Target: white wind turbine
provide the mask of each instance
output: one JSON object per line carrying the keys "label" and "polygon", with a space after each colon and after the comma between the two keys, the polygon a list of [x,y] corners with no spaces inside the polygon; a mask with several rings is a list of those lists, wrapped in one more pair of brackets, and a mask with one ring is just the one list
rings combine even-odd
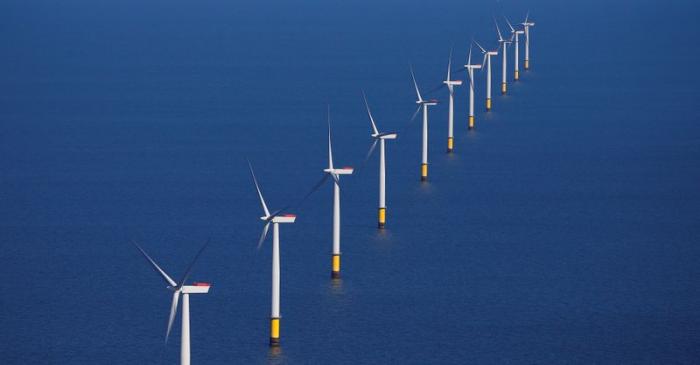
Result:
{"label": "white wind turbine", "polygon": [[423,112],[422,139],[422,153],[421,176],[421,181],[426,181],[428,174],[428,107],[433,106],[438,104],[437,100],[433,99],[428,100],[424,100],[421,95],[412,68],[410,69],[417,96],[416,104],[419,104],[416,113],[422,108]]}
{"label": "white wind turbine", "polygon": [[512,25],[507,18],[504,17],[511,31],[512,37],[514,37],[514,80],[519,80],[519,35],[526,33],[522,30],[516,30]]}
{"label": "white wind turbine", "polygon": [[371,136],[374,140],[367,155],[366,160],[370,157],[378,142],[380,146],[379,177],[379,192],[378,225],[380,229],[385,227],[386,221],[386,211],[385,188],[385,140],[392,140],[397,138],[397,133],[391,132],[380,132],[377,127],[370,110],[365,94],[363,93],[363,97],[371,124],[372,130]]}
{"label": "white wind turbine", "polygon": [[525,50],[524,67],[526,70],[529,69],[529,28],[535,26],[535,22],[529,21],[529,12],[528,12],[524,21],[524,22],[520,24],[524,27],[525,39]]}
{"label": "white wind turbine", "polygon": [[502,49],[502,79],[501,90],[502,94],[506,94],[507,90],[507,48],[508,44],[512,43],[512,39],[504,39],[500,31],[498,24],[494,18],[494,21],[498,35],[498,41]]}
{"label": "white wind turbine", "polygon": [[472,48],[470,44],[470,48],[467,62],[464,66],[467,70],[467,75],[468,73],[470,91],[469,92],[469,113],[468,128],[473,130],[474,126],[474,70],[483,68],[481,64],[471,64]]}
{"label": "white wind turbine", "polygon": [[484,61],[481,63],[486,65],[487,75],[487,83],[486,90],[487,88],[486,106],[486,110],[489,111],[491,110],[491,83],[492,85],[491,78],[491,57],[498,55],[498,51],[486,51],[478,42],[474,41],[474,42],[481,50],[484,55]]}
{"label": "white wind turbine", "polygon": [[271,213],[268,209],[262,194],[251,164],[248,162],[252,177],[263,209],[265,215],[259,218],[265,222],[262,233],[258,242],[258,249],[260,248],[266,237],[271,223],[273,226],[272,258],[272,284],[271,307],[270,332],[270,346],[278,346],[280,342],[280,261],[279,238],[279,223],[295,223],[296,216],[292,214],[281,214],[286,208],[281,209]]}
{"label": "white wind turbine", "polygon": [[210,283],[200,283],[196,282],[192,285],[184,285],[189,277],[194,264],[207,246],[209,241],[203,245],[187,268],[179,283],[177,284],[136,242],[131,241],[148,261],[156,272],[163,278],[167,285],[167,289],[173,292],[171,307],[166,331],[165,342],[167,344],[173,323],[177,314],[178,305],[181,294],[182,296],[182,315],[180,365],[190,365],[190,321],[189,294],[205,294],[209,292],[210,287]]}
{"label": "white wind turbine", "polygon": [[448,144],[447,151],[448,153],[453,151],[453,134],[454,112],[454,87],[457,86],[462,85],[462,80],[451,80],[451,64],[452,50],[450,50],[450,56],[448,62],[447,75],[446,80],[442,82],[448,87],[449,93],[449,100],[448,123]]}
{"label": "white wind turbine", "polygon": [[339,181],[340,175],[351,175],[354,171],[352,167],[335,168],[333,161],[331,135],[330,112],[328,110],[328,167],[322,171],[326,174],[324,181],[329,175],[334,181],[333,219],[332,246],[332,268],[331,277],[335,279],[340,277],[340,199],[340,188]]}

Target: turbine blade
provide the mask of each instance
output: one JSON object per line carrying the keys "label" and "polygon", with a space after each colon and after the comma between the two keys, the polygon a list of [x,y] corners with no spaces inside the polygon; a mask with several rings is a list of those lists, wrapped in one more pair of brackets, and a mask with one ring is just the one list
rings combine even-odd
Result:
{"label": "turbine blade", "polygon": [[332,177],[335,182],[339,184],[339,176],[337,174],[333,173],[331,173],[330,176]]}
{"label": "turbine blade", "polygon": [[529,19],[529,9],[526,14],[526,17],[524,23],[527,23]]}
{"label": "turbine blade", "polygon": [[173,279],[164,272],[160,267],[136,242],[132,240],[132,244],[137,248],[148,261],[150,263],[154,270],[156,270],[169,286],[176,287],[177,285]]}
{"label": "turbine blade", "polygon": [[453,50],[453,48],[450,49],[450,54],[448,60],[447,77],[447,79],[445,80],[450,81],[451,79],[451,61]]}
{"label": "turbine blade", "polygon": [[497,33],[498,33],[499,41],[503,41],[502,35],[500,31],[500,29],[496,20],[494,16],[493,20],[496,27]]}
{"label": "turbine blade", "polygon": [[374,138],[373,142],[368,150],[367,154],[366,155],[362,162],[355,171],[355,175],[359,174],[363,170],[365,166],[372,154],[379,140],[378,138]]}
{"label": "turbine blade", "polygon": [[268,221],[264,226],[264,227],[257,245],[257,249],[258,251],[261,247],[265,239],[269,229],[270,222]]}
{"label": "turbine blade", "polygon": [[207,239],[207,240],[197,253],[185,271],[179,284],[179,288],[183,286],[190,275],[194,265],[205,249],[206,249],[210,242],[210,239]]}
{"label": "turbine blade", "polygon": [[173,293],[173,295],[169,317],[167,327],[165,339],[165,343],[167,346],[167,344],[172,327],[173,324],[177,313],[178,305],[180,295],[180,291],[178,290]]}
{"label": "turbine blade", "polygon": [[367,100],[367,99],[365,94],[363,90],[362,93],[367,112],[371,123],[372,129],[374,134],[379,134],[379,133],[374,120],[371,113]]}
{"label": "turbine blade", "polygon": [[474,40],[473,43],[475,44],[481,49],[482,53],[486,53],[487,52],[478,42]]}
{"label": "turbine blade", "polygon": [[412,78],[415,88],[417,95],[417,97],[418,101],[422,102],[423,100],[419,91],[419,90],[415,77],[412,67],[411,65],[410,70]]}
{"label": "turbine blade", "polygon": [[415,119],[422,107],[422,105],[419,105],[416,110],[413,114],[410,120],[411,123]]}
{"label": "turbine blade", "polygon": [[471,65],[472,50],[473,46],[474,45],[470,44],[470,47],[468,55],[467,65]]}
{"label": "turbine blade", "polygon": [[265,215],[268,216],[270,215],[269,211],[262,194],[260,188],[253,170],[252,165],[249,160],[247,160],[252,177],[262,206],[264,210]]}
{"label": "turbine blade", "polygon": [[328,104],[328,120],[327,118],[328,126],[328,151],[329,165],[329,169],[333,169],[333,159],[332,152],[331,137],[331,133],[330,112],[330,107]]}
{"label": "turbine blade", "polygon": [[330,175],[326,173],[325,172],[323,176],[310,190],[298,203],[293,206],[297,208],[304,202],[315,192],[325,183],[329,176]]}
{"label": "turbine blade", "polygon": [[512,34],[513,32],[514,34],[515,30],[512,25],[509,21],[507,17],[505,15],[504,18],[511,31]]}

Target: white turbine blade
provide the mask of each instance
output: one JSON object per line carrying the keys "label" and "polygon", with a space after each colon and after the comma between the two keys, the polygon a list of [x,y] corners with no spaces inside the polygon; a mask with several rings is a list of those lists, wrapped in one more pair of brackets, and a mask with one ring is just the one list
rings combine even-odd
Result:
{"label": "white turbine blade", "polygon": [[251,164],[249,160],[248,159],[248,163],[251,174],[260,200],[262,206],[264,210],[265,215],[268,216],[270,215],[268,208],[265,202],[255,175]]}
{"label": "white turbine blade", "polygon": [[329,175],[330,174],[324,173],[322,177],[309,191],[300,201],[293,206],[297,208],[304,202],[315,192],[325,183],[329,176]]}
{"label": "white turbine blade", "polygon": [[486,53],[487,52],[478,42],[474,40],[473,43],[475,44],[481,49],[482,53]]}
{"label": "white turbine blade", "polygon": [[447,81],[451,81],[451,59],[453,51],[452,47],[450,50],[450,53],[448,61],[447,76]]}
{"label": "white turbine blade", "polygon": [[333,173],[330,174],[330,175],[336,183],[339,183],[339,176],[337,174]]}
{"label": "white turbine blade", "polygon": [[206,249],[210,242],[210,239],[207,239],[207,240],[197,253],[193,259],[188,266],[179,284],[179,287],[183,286],[189,277],[194,266],[194,265],[205,249]]}
{"label": "white turbine blade", "polygon": [[417,94],[417,98],[419,102],[422,102],[423,100],[419,91],[419,90],[415,77],[412,67],[411,65],[410,70],[412,78],[415,88]]}
{"label": "white turbine blade", "polygon": [[526,14],[526,17],[524,23],[528,23],[529,17],[529,9]]}
{"label": "white turbine blade", "polygon": [[258,251],[261,247],[265,239],[269,229],[270,222],[267,222],[264,227],[257,245],[257,249]]}
{"label": "white turbine blade", "polygon": [[515,30],[512,25],[509,21],[507,17],[505,15],[504,18],[511,31],[512,34],[513,32],[514,34]]}
{"label": "white turbine blade", "polygon": [[413,114],[410,120],[411,123],[415,119],[422,107],[422,105],[418,105],[417,109],[416,110]]}
{"label": "white turbine blade", "polygon": [[372,115],[369,107],[365,93],[363,92],[362,91],[364,102],[365,103],[367,112],[371,123],[372,129],[374,134],[379,134],[379,133]]}
{"label": "white turbine blade", "polygon": [[169,286],[176,287],[177,285],[173,279],[164,272],[159,266],[136,242],[132,240],[132,244],[136,246],[137,248],[142,254],[149,262],[153,268],[157,271],[166,282]]}
{"label": "white turbine blade", "polygon": [[333,164],[332,148],[331,139],[331,134],[330,113],[330,108],[328,105],[328,120],[327,118],[328,126],[328,149],[329,167],[332,171],[333,167],[334,169]]}
{"label": "white turbine blade", "polygon": [[467,72],[467,76],[469,80],[471,89],[473,90],[474,88],[474,84],[471,74],[474,71],[468,70],[472,72]]}
{"label": "white turbine blade", "polygon": [[173,324],[177,313],[178,305],[180,295],[180,291],[178,290],[173,293],[173,295],[171,307],[168,321],[165,339],[165,344],[167,344],[172,327]]}
{"label": "white turbine blade", "polygon": [[503,41],[502,35],[500,31],[500,29],[494,16],[493,21],[494,19],[494,23],[496,27],[499,39],[499,41]]}

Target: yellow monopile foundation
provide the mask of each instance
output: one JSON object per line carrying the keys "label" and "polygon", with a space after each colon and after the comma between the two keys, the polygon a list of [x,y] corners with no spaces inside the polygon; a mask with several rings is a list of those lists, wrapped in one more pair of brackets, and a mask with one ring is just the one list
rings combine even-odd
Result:
{"label": "yellow monopile foundation", "polygon": [[273,346],[278,346],[280,343],[280,318],[271,318],[270,331],[270,345]]}
{"label": "yellow monopile foundation", "polygon": [[519,71],[517,70],[515,71],[514,72],[514,80],[519,80]]}
{"label": "yellow monopile foundation", "polygon": [[379,208],[378,215],[378,227],[380,228],[384,228],[386,221],[386,208]]}
{"label": "yellow monopile foundation", "polygon": [[504,81],[501,86],[501,90],[502,94],[506,94],[507,90],[507,85]]}
{"label": "yellow monopile foundation", "polygon": [[338,254],[333,254],[332,257],[332,272],[331,274],[332,278],[339,278],[340,276],[340,255]]}
{"label": "yellow monopile foundation", "polygon": [[469,116],[468,128],[471,129],[475,128],[474,127],[474,116]]}
{"label": "yellow monopile foundation", "polygon": [[524,67],[525,69],[529,69],[529,60],[525,59],[527,60],[524,60]]}
{"label": "yellow monopile foundation", "polygon": [[452,152],[453,150],[453,137],[448,137],[447,150],[448,152]]}
{"label": "yellow monopile foundation", "polygon": [[491,110],[491,98],[487,98],[486,101],[486,110]]}

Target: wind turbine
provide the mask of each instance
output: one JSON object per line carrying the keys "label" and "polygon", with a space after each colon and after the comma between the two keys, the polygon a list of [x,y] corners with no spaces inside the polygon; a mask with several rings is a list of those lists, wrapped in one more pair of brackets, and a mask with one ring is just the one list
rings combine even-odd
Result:
{"label": "wind turbine", "polygon": [[446,80],[442,82],[448,87],[449,93],[449,101],[448,124],[448,143],[447,152],[449,153],[453,151],[453,132],[454,110],[454,87],[462,84],[462,80],[451,80],[451,64],[452,50],[450,50],[450,56],[448,62],[447,75]]}
{"label": "wind turbine", "polygon": [[524,67],[527,71],[529,68],[529,28],[535,26],[535,22],[529,21],[529,12],[528,12],[524,21],[524,22],[520,24],[524,27],[525,41],[525,50]]}
{"label": "wind turbine", "polygon": [[470,44],[470,48],[467,62],[464,66],[467,70],[467,72],[470,84],[469,99],[469,113],[468,128],[473,130],[474,126],[474,74],[474,70],[483,68],[481,64],[471,64],[472,48]]}
{"label": "wind turbine", "polygon": [[507,90],[507,48],[508,44],[512,43],[512,39],[504,39],[500,31],[498,24],[494,17],[494,21],[498,35],[498,41],[501,46],[503,51],[502,56],[502,79],[501,90],[502,94],[506,94]]}
{"label": "wind turbine", "polygon": [[367,155],[366,159],[370,157],[378,142],[380,146],[379,177],[379,197],[378,220],[378,228],[382,229],[385,227],[386,219],[385,183],[385,140],[393,140],[397,138],[397,133],[391,132],[380,132],[377,127],[372,115],[365,95],[363,91],[363,97],[371,124],[372,130],[371,136],[374,140]]}
{"label": "wind turbine", "polygon": [[272,258],[272,284],[271,307],[270,332],[270,346],[278,346],[280,342],[280,262],[279,239],[279,224],[294,223],[297,215],[289,214],[282,214],[285,208],[276,211],[272,213],[269,211],[262,194],[251,164],[248,162],[251,174],[265,215],[259,218],[266,223],[265,224],[257,246],[259,250],[266,237],[271,223],[273,227]]}
{"label": "wind turbine", "polygon": [[519,80],[519,35],[526,33],[522,30],[516,30],[512,25],[507,18],[504,17],[511,31],[511,33],[514,38],[515,43],[514,44],[514,79],[515,81]]}
{"label": "wind turbine", "polygon": [[180,365],[190,365],[190,321],[189,294],[205,294],[209,292],[210,287],[210,283],[204,283],[196,282],[191,285],[185,285],[186,282],[196,261],[208,245],[209,240],[203,245],[187,268],[180,281],[177,284],[137,243],[132,241],[136,247],[148,261],[154,270],[163,278],[167,285],[167,289],[173,292],[171,307],[169,317],[165,339],[165,343],[167,344],[173,323],[177,314],[178,304],[181,294],[182,296],[182,317]]}
{"label": "wind turbine", "polygon": [[433,99],[428,100],[424,100],[421,95],[412,68],[410,69],[417,96],[416,104],[419,104],[416,113],[422,108],[423,112],[423,125],[422,129],[423,133],[422,138],[422,153],[421,176],[421,181],[426,181],[428,174],[428,107],[433,106],[438,104],[437,100]]}
{"label": "wind turbine", "polygon": [[340,277],[340,200],[340,188],[339,181],[340,175],[351,175],[354,171],[352,167],[334,168],[333,159],[331,137],[330,110],[328,116],[328,167],[322,171],[326,174],[326,178],[329,176],[333,178],[334,182],[333,218],[332,263],[332,268],[331,277],[335,279]]}
{"label": "wind turbine", "polygon": [[484,55],[484,60],[481,65],[486,64],[487,74],[487,89],[486,108],[487,112],[491,110],[491,83],[492,85],[491,78],[491,57],[498,55],[498,51],[486,51],[478,42],[474,41],[474,42],[481,50]]}

